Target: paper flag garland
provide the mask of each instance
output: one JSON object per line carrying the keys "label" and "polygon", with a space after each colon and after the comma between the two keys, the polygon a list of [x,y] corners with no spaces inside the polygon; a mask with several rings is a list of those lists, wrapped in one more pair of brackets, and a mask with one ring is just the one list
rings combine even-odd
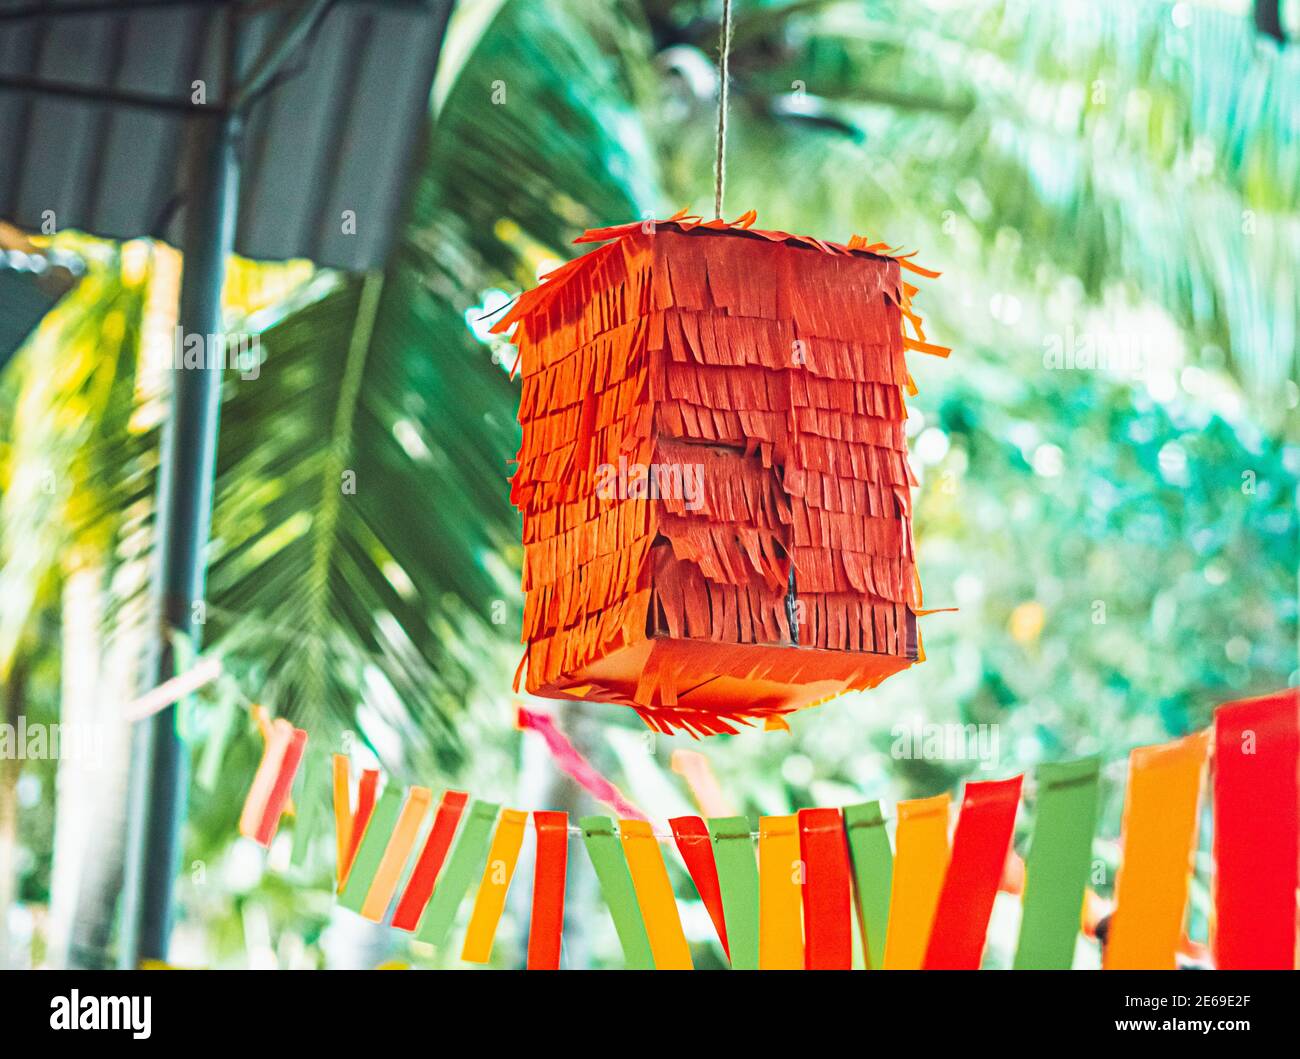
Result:
{"label": "paper flag garland", "polygon": [[794,970],[804,968],[804,944],[802,916],[804,863],[801,854],[797,816],[789,816],[760,818],[758,843],[760,924],[759,965],[762,970]]}
{"label": "paper flag garland", "polygon": [[1014,965],[1016,969],[1070,969],[1079,932],[1080,914],[1092,859],[1092,839],[1097,814],[1100,759],[1094,756],[1069,762],[1040,765],[1036,773],[1037,789],[1036,819],[1026,862],[1022,918]]}
{"label": "paper flag garland", "polygon": [[1023,775],[1006,780],[968,783],[953,838],[952,852],[938,901],[923,965],[926,969],[978,970],[983,953],[988,922],[1011,842]]}
{"label": "paper flag garland", "polygon": [[725,954],[731,959],[719,880],[712,845],[712,840],[704,820],[698,817],[680,817],[669,820],[675,843],[709,915]]}
{"label": "paper flag garland", "polygon": [[[968,784],[949,851],[947,795],[902,802],[897,807],[896,852],[892,850],[880,803],[802,810],[797,815],[760,818],[756,835],[747,817],[675,818],[667,835],[645,821],[586,817],[579,827],[630,967],[689,969],[694,964],[663,849],[673,841],[734,968],[842,968],[851,965],[851,905],[856,905],[868,967],[978,968],[995,890],[1022,891],[1024,908],[1015,966],[1053,968],[1070,967],[1079,930],[1098,802],[1099,761],[1094,757],[1039,767],[1033,832],[1022,885],[1008,881],[1009,849],[1022,778]],[[461,955],[470,962],[487,962],[524,839],[528,814],[445,791],[418,856],[415,851],[433,800],[428,787],[379,789],[377,771],[363,773],[353,811],[347,760],[336,756],[333,772],[340,905],[382,923],[409,869],[391,924],[441,948],[467,892],[475,892]],[[1222,967],[1293,968],[1300,819],[1300,712],[1294,690],[1220,707],[1215,720],[1214,954]],[[1123,854],[1104,967],[1173,967],[1175,954],[1198,948],[1182,937],[1209,731],[1131,753],[1123,827]],[[559,968],[570,827],[565,813],[534,812],[537,841],[528,947],[529,968]],[[255,839],[270,807],[287,803],[286,751],[304,737],[276,722],[246,802],[247,827]]]}
{"label": "paper flag garland", "polygon": [[712,844],[727,933],[730,964],[733,969],[755,970],[760,968],[760,889],[757,864],[747,817],[710,818],[707,823]]}
{"label": "paper flag garland", "polygon": [[805,966],[811,970],[850,970],[852,957],[849,868],[848,851],[840,811],[836,809],[802,809],[798,814],[800,849],[806,873],[802,890],[805,928]]}
{"label": "paper flag garland", "polygon": [[656,731],[714,734],[788,713],[849,690],[872,687],[922,657],[915,625],[921,602],[911,530],[911,474],[906,455],[904,392],[912,387],[904,351],[948,354],[926,340],[902,272],[937,275],[856,236],[847,245],[752,228],[752,211],[733,223],[685,217],[588,231],[578,241],[606,244],[548,274],[540,286],[523,294],[492,330],[513,330],[523,377],[519,414],[523,435],[511,497],[523,514],[526,666],[529,693],[629,705]]}
{"label": "paper flag garland", "polygon": [[445,874],[437,883],[419,926],[416,937],[421,941],[439,948],[443,945],[458,910],[475,877],[480,871],[487,854],[488,846],[499,809],[498,805],[482,801],[472,801],[469,806],[465,821],[445,869]]}
{"label": "paper flag garland", "polygon": [[267,736],[263,756],[242,810],[239,825],[240,833],[265,847],[269,847],[289,802],[293,781],[303,756],[307,740],[307,731],[293,727],[287,720],[276,719]]}
{"label": "paper flag garland", "polygon": [[1195,845],[1196,817],[1208,743],[1208,732],[1200,732],[1166,744],[1136,749],[1131,753],[1128,790],[1123,823],[1124,856],[1115,884],[1115,905],[1102,965],[1107,969],[1176,969],[1175,955],[1181,935]]}
{"label": "paper flag garland", "polygon": [[884,969],[919,969],[922,965],[933,919],[949,856],[948,839],[949,795],[900,802],[897,807],[898,819],[891,890],[890,913],[883,964]]}
{"label": "paper flag garland", "polygon": [[535,811],[533,817],[537,840],[532,908],[528,945],[527,966],[528,970],[557,970],[560,966],[564,912],[568,846],[568,813],[551,811]]}
{"label": "paper flag garland", "polygon": [[1212,938],[1215,962],[1220,969],[1293,969],[1296,964],[1296,896],[1300,851],[1300,691],[1292,690],[1221,706],[1215,712],[1214,800],[1215,920]]}
{"label": "paper flag garland", "polygon": [[855,900],[859,918],[862,946],[869,967],[875,969],[883,968],[892,883],[893,857],[880,801],[845,807],[844,822],[851,855]]}
{"label": "paper flag garland", "polygon": [[596,873],[602,894],[610,911],[629,969],[651,970],[655,967],[653,952],[639,905],[633,879],[612,820],[602,816],[589,816],[580,819],[584,842]]}
{"label": "paper flag garland", "polygon": [[467,930],[461,959],[477,963],[489,963],[497,925],[502,913],[522,842],[528,813],[506,808],[502,813],[490,850]]}
{"label": "paper flag garland", "polygon": [[468,799],[468,795],[462,792],[448,791],[443,794],[432,826],[394,915],[393,926],[408,931],[415,931],[435,885]]}
{"label": "paper flag garland", "polygon": [[624,820],[618,823],[624,851],[651,949],[655,968],[662,970],[690,970],[693,966],[689,948],[682,927],[671,884],[658,843],[648,821]]}

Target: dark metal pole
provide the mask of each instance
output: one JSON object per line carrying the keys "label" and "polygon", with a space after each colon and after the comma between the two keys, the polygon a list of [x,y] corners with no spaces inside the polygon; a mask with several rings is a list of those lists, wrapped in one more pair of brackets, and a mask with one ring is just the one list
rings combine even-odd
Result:
{"label": "dark metal pole", "polygon": [[[232,249],[239,174],[236,146],[239,117],[223,112],[193,119],[192,132],[196,135],[186,196],[179,320],[182,353],[198,335],[206,352],[197,368],[174,363],[171,409],[163,438],[155,532],[159,553],[156,574],[163,629],[143,686],[149,687],[175,675],[174,638],[186,637],[197,650],[200,628],[194,611],[204,594],[218,428],[222,357],[209,354],[222,348],[221,294],[227,258]],[[187,786],[188,757],[177,731],[177,707],[170,707],[137,724],[133,737],[120,964],[131,969],[147,959],[166,960],[172,921],[172,893],[180,859]]]}

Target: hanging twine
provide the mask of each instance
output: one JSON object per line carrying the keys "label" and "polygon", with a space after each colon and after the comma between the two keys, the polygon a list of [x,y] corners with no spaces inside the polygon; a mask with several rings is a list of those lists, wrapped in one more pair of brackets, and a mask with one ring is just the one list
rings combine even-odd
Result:
{"label": "hanging twine", "polygon": [[715,219],[720,219],[722,214],[725,183],[725,148],[727,132],[727,118],[729,99],[729,58],[731,46],[732,16],[732,0],[723,0],[720,49],[720,86],[717,123],[715,169]]}

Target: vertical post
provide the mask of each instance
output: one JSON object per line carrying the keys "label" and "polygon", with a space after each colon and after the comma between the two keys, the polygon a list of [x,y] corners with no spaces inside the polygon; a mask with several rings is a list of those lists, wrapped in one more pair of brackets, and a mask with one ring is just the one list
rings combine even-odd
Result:
{"label": "vertical post", "polygon": [[[198,367],[174,363],[171,408],[162,443],[155,532],[159,550],[155,578],[162,623],[157,649],[145,671],[147,688],[175,675],[174,639],[183,636],[197,649],[199,629],[194,606],[204,598],[218,428],[222,357],[211,354],[221,348],[221,298],[226,260],[233,247],[239,174],[236,147],[239,118],[224,110],[195,119],[182,244],[183,266],[179,313],[182,354],[201,338],[204,354]],[[124,885],[125,892],[119,965],[136,968],[143,959],[166,959],[172,921],[173,886],[179,866],[188,774],[186,752],[177,730],[178,704],[137,723],[133,738]]]}

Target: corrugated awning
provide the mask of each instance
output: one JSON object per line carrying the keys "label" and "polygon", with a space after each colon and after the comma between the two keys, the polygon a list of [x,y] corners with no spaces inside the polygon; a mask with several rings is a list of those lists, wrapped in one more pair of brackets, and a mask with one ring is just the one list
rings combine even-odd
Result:
{"label": "corrugated awning", "polygon": [[[85,0],[0,0],[0,217],[30,231],[73,228],[116,239],[149,235],[178,243],[186,123],[227,104],[231,85],[257,85],[243,132],[240,196],[235,251],[255,259],[309,258],[322,265],[359,271],[381,265],[390,247],[415,146],[426,128],[429,94],[452,0],[398,3],[349,0],[261,3],[120,0],[112,5]],[[226,73],[231,20],[241,26],[234,78]],[[258,86],[257,71],[273,66],[276,72]]]}

